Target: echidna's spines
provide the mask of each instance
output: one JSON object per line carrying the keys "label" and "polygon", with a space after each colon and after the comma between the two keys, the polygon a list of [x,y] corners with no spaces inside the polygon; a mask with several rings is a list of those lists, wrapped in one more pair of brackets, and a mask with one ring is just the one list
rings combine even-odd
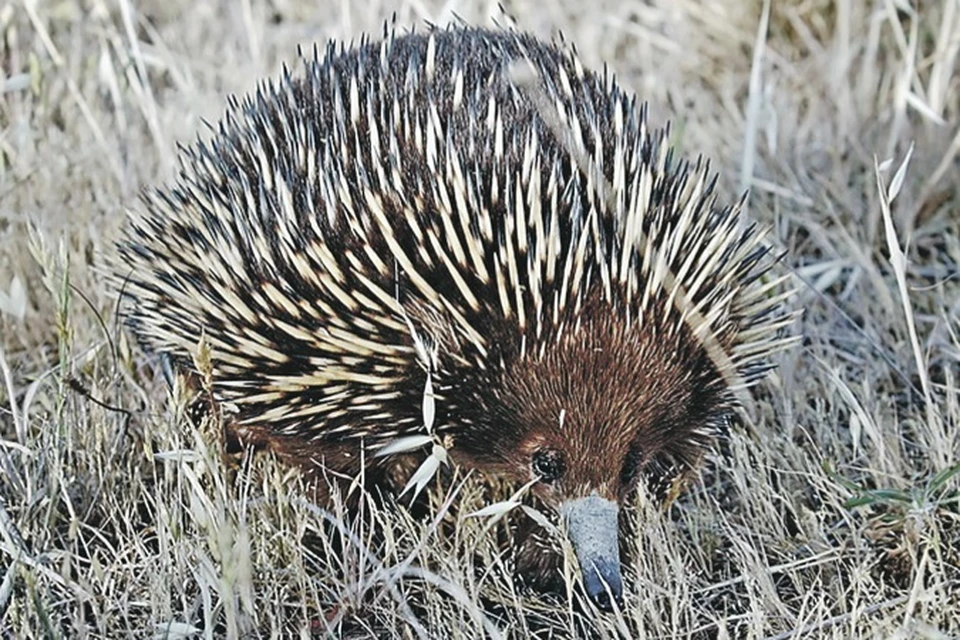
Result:
{"label": "echidna's spines", "polygon": [[[741,378],[741,373],[731,358],[731,354],[718,341],[718,336],[713,327],[720,318],[724,305],[716,305],[704,316],[699,309],[707,301],[701,300],[699,305],[682,283],[687,269],[685,264],[678,277],[671,267],[683,236],[683,232],[675,234],[668,255],[661,256],[661,260],[653,272],[653,282],[646,282],[645,292],[656,291],[662,281],[670,290],[667,309],[678,309],[682,321],[689,326],[695,339],[706,349],[717,370],[726,380],[729,389],[735,393],[750,383]],[[607,203],[611,211],[617,211],[618,199],[603,174],[602,159],[598,133],[594,132],[596,141],[595,152],[592,159],[582,152],[582,141],[576,139],[570,151],[576,157],[581,171],[588,176],[588,189],[592,205],[592,186]],[[681,223],[689,220],[693,211],[705,202],[702,196],[705,171],[697,171],[698,179],[691,190],[685,192],[679,197],[687,202],[680,216]],[[540,112],[559,139],[564,140],[565,135],[558,125],[558,113],[549,102],[542,97],[543,86],[550,86],[546,81],[534,95]],[[685,190],[688,185],[684,175],[677,184],[678,189]],[[727,295],[727,302],[732,301],[737,291],[730,291]],[[744,276],[750,266],[740,262]],[[605,289],[609,299],[609,282],[604,280]],[[713,182],[707,188],[708,195],[713,189]],[[718,255],[716,261],[728,256]],[[710,269],[705,268],[702,273],[710,273]],[[746,234],[740,237],[742,245]],[[759,244],[760,235],[754,237]],[[591,179],[596,179],[596,184],[591,184]]]}
{"label": "echidna's spines", "polygon": [[[777,300],[748,281],[761,270],[758,232],[734,236],[739,209],[713,211],[713,179],[705,164],[688,168],[671,162],[664,132],[647,133],[644,112],[609,79],[588,75],[576,59],[515,34],[484,34],[481,48],[479,33],[467,31],[364,44],[359,50],[306,60],[303,78],[283,77],[242,102],[234,99],[214,141],[187,151],[180,185],[146,204],[164,216],[134,222],[140,237],[163,239],[127,250],[131,260],[184,264],[184,271],[172,278],[141,274],[134,295],[146,305],[135,323],[153,349],[190,354],[200,328],[219,335],[211,342],[225,372],[247,376],[252,358],[271,365],[240,387],[221,385],[227,400],[248,393],[244,420],[254,421],[260,406],[248,398],[270,399],[269,415],[289,419],[282,428],[349,435],[346,421],[390,412],[383,390],[417,377],[401,308],[415,301],[438,310],[450,330],[443,344],[458,376],[469,363],[478,370],[497,370],[519,358],[543,357],[559,340],[582,330],[585,311],[597,295],[639,331],[667,308],[663,328],[682,326],[690,313],[702,315],[701,331],[711,334],[731,322],[747,327],[722,347],[731,360],[714,366],[746,372],[772,345],[768,338],[782,322],[766,315]],[[510,81],[510,60],[531,62],[570,142],[554,135],[521,87]],[[352,392],[377,399],[345,408],[342,399]],[[580,171],[570,149],[583,149],[592,169]],[[337,379],[346,383],[336,394],[316,391]],[[220,291],[213,296],[200,274],[214,276]],[[164,309],[173,298],[186,300],[190,309]],[[672,309],[682,291],[691,303],[683,311]],[[355,435],[374,438],[387,432],[370,428]],[[502,339],[516,330],[516,343]],[[397,425],[415,420],[397,415]],[[289,348],[305,355],[291,360]]]}

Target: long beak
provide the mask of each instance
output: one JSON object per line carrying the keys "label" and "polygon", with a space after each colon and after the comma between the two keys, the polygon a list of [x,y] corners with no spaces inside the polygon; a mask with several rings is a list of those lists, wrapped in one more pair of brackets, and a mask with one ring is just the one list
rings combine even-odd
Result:
{"label": "long beak", "polygon": [[569,538],[579,561],[586,591],[598,608],[610,612],[613,608],[613,601],[620,603],[622,599],[622,583],[618,537],[618,503],[594,495],[563,502],[560,507],[560,512],[566,523]]}

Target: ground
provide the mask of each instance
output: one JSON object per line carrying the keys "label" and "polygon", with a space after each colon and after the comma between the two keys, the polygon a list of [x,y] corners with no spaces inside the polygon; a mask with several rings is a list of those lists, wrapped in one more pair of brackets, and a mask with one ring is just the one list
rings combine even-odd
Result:
{"label": "ground", "polygon": [[664,512],[642,508],[624,610],[613,615],[515,590],[493,526],[465,515],[491,498],[474,479],[449,478],[433,491],[430,515],[415,519],[405,510],[375,511],[333,551],[338,510],[324,511],[302,496],[294,473],[265,456],[230,470],[218,453],[216,431],[192,428],[181,393],[169,394],[154,361],[132,344],[115,316],[117,294],[104,278],[104,265],[140,190],[175,175],[177,146],[207,132],[203,121],[216,122],[229,93],[243,94],[296,58],[297,47],[381,33],[385,19],[403,28],[460,20],[484,26],[507,20],[494,0],[368,0],[352,2],[23,0],[0,9],[0,637],[230,637],[336,635],[348,637],[613,636],[642,637],[957,637],[960,633],[960,346],[960,4],[952,0],[804,1],[568,0],[501,2],[518,26],[548,39],[563,34],[590,67],[608,66],[623,86],[649,103],[653,124],[672,121],[678,153],[709,158],[728,201],[749,190],[748,214],[770,227],[798,293],[786,303],[804,312],[792,331],[803,338],[754,394],[754,402],[689,491]]}

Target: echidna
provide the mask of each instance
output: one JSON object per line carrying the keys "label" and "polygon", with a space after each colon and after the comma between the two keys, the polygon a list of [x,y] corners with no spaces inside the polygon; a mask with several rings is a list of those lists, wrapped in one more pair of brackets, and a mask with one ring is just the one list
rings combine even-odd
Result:
{"label": "echidna", "polygon": [[[405,436],[424,433],[423,397],[428,378],[435,398],[434,434],[448,443],[455,462],[534,485],[537,497],[560,514],[581,565],[586,592],[603,609],[622,594],[618,541],[618,510],[641,481],[660,487],[696,468],[734,404],[733,390],[756,381],[782,340],[779,279],[763,277],[774,261],[763,242],[764,232],[743,219],[739,206],[718,207],[708,165],[675,161],[667,145],[668,132],[648,130],[645,110],[609,77],[585,70],[572,50],[513,31],[456,27],[382,38],[304,58],[302,73],[283,77],[230,107],[212,139],[184,150],[177,184],[146,195],[119,248],[126,320],[141,344],[189,371],[202,335],[211,349],[214,398],[234,408],[229,427],[238,438],[268,445],[307,470],[357,474],[362,446],[371,453]],[[368,453],[366,463],[381,466],[385,460]]]}

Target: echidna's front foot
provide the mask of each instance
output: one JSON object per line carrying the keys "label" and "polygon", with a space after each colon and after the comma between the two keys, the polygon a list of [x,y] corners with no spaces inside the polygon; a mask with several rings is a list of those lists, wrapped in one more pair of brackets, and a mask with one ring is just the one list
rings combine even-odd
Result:
{"label": "echidna's front foot", "polygon": [[513,559],[514,569],[514,579],[519,587],[542,593],[562,594],[565,590],[565,583],[563,575],[563,561],[562,550],[556,540],[543,528],[526,515],[519,515],[514,535]]}

